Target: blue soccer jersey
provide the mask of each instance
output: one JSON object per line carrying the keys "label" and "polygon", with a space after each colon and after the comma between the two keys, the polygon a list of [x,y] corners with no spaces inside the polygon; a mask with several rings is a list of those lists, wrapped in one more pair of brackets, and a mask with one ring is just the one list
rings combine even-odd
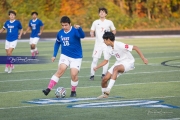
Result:
{"label": "blue soccer jersey", "polygon": [[9,20],[7,21],[6,21],[3,27],[4,28],[7,30],[6,40],[10,42],[14,41],[18,39],[19,29],[22,29],[22,26],[20,22],[21,21],[15,20],[12,22]]}
{"label": "blue soccer jersey", "polygon": [[63,29],[58,32],[56,41],[54,47],[54,52],[53,56],[56,57],[58,51],[61,44],[61,54],[63,54],[69,57],[74,58],[81,58],[83,57],[82,53],[81,38],[84,38],[85,36],[85,35],[81,27],[77,29],[73,27],[72,26],[69,32],[65,32]]}
{"label": "blue soccer jersey", "polygon": [[31,29],[31,33],[30,37],[34,38],[35,37],[39,37],[38,34],[39,33],[40,33],[41,26],[43,26],[44,25],[41,20],[37,19],[35,20],[30,20],[29,22],[29,26]]}

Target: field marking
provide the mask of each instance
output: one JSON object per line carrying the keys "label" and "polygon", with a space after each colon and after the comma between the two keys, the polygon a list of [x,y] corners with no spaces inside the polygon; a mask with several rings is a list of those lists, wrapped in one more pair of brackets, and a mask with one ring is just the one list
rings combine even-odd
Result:
{"label": "field marking", "polygon": [[[0,110],[13,109],[29,108],[36,107],[52,106],[60,106],[65,105],[72,104],[74,103],[65,103],[61,104],[57,103],[59,104],[52,104],[40,105],[26,106],[22,106],[16,107],[18,106],[14,107],[4,107],[0,108]],[[123,100],[139,100],[152,99],[156,99],[161,98],[159,99],[164,98],[176,98],[180,97],[180,96],[166,96],[162,97],[156,97],[144,98],[140,98],[126,99],[120,98]],[[99,101],[103,102],[101,101],[105,102],[103,101],[107,102],[111,102],[114,100],[105,99],[101,99],[103,100],[93,100],[93,102],[101,102]],[[81,104],[86,103],[88,102],[78,102],[78,104]],[[76,102],[75,104],[77,104]]]}
{"label": "field marking", "polygon": [[[33,70],[19,71],[13,71],[13,73],[19,73],[30,72],[34,72],[41,71],[39,72],[48,71],[55,70],[55,71],[58,69],[49,69],[45,70]],[[161,65],[161,63],[150,63],[147,65],[145,66],[160,66],[164,67],[165,66]],[[142,64],[142,66],[146,64],[136,63],[135,64],[135,68],[137,66],[141,66]],[[81,67],[81,69],[88,69],[86,68],[90,69],[90,67]],[[0,72],[0,74],[4,74],[6,72]],[[115,63],[110,63],[110,65],[113,65]],[[89,62],[91,61],[87,61],[85,62]],[[4,70],[4,65],[3,68]],[[19,66],[19,65],[18,64],[18,66]],[[21,65],[20,64],[20,66],[21,66]],[[0,65],[0,67],[1,67],[1,66]],[[69,70],[69,67],[68,68]]]}
{"label": "field marking", "polygon": [[[180,72],[180,70],[171,70],[169,71],[160,71],[146,72],[142,72],[128,73],[123,73],[126,74],[145,74],[158,73],[163,73],[176,72]],[[49,80],[50,78],[51,77],[47,78],[43,78],[29,79],[17,79],[19,80],[16,79],[12,80],[8,80],[0,81],[1,82],[15,82],[22,81],[35,80],[41,80],[45,79]],[[78,76],[79,78],[86,77],[88,78],[89,76],[90,75],[86,76]],[[69,77],[60,77],[63,78],[71,78]],[[94,75],[97,76],[102,76],[100,75]]]}
{"label": "field marking", "polygon": [[[141,85],[145,84],[143,85],[147,84],[151,84],[164,83],[179,83],[180,81],[169,81],[165,82],[152,82],[140,83],[136,83],[122,84],[118,84],[113,86],[124,86],[137,85]],[[3,93],[1,94],[6,93],[17,92],[21,92],[34,91],[42,91],[42,89],[38,89],[34,90],[28,90],[14,91],[10,91],[0,92],[0,94]],[[80,88],[89,88],[98,87],[102,87],[100,86],[87,86],[85,87],[77,87]],[[72,89],[70,88],[64,88],[67,89]],[[54,90],[56,89],[51,89]]]}

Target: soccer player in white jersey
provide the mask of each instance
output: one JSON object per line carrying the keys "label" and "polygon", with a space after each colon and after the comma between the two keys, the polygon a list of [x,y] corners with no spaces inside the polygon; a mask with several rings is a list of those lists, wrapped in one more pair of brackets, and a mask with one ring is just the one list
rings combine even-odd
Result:
{"label": "soccer player in white jersey", "polygon": [[[93,69],[97,64],[98,63],[98,59],[101,58],[102,52],[104,55],[105,50],[107,46],[106,46],[102,37],[105,31],[111,31],[111,29],[114,34],[116,33],[116,28],[114,26],[113,22],[111,20],[107,20],[106,17],[106,16],[108,13],[107,9],[105,8],[99,8],[99,15],[100,19],[94,21],[91,27],[91,29],[90,33],[91,37],[92,37],[96,36],[95,41],[94,49],[93,51],[93,55],[92,53],[93,60],[91,64],[91,71],[90,80],[94,80],[95,71]],[[102,77],[100,78],[103,78],[107,72],[109,64],[109,62],[104,66],[103,65]],[[95,36],[94,34],[95,32]]]}
{"label": "soccer player in white jersey", "polygon": [[43,93],[47,96],[52,89],[58,82],[60,78],[64,73],[66,70],[68,66],[70,66],[71,80],[71,93],[70,97],[76,97],[76,88],[78,84],[78,74],[80,70],[82,58],[83,57],[82,53],[81,38],[84,38],[85,36],[85,35],[81,27],[78,25],[71,26],[71,22],[69,17],[66,16],[62,17],[60,22],[62,26],[62,29],[58,32],[56,41],[54,47],[54,53],[52,58],[52,62],[54,62],[59,48],[61,44],[61,52],[58,69],[56,73],[52,76],[48,86],[47,89],[43,90]]}
{"label": "soccer player in white jersey", "polygon": [[[16,15],[16,12],[11,10],[10,12],[9,10],[9,16],[10,20],[7,20],[4,25],[2,29],[0,31],[1,34],[5,29],[7,31],[6,38],[5,47],[6,51],[6,55],[9,56],[11,56],[13,51],[15,48],[17,44],[17,39],[20,39],[23,32],[22,26],[20,22],[21,21],[19,21],[15,19]],[[5,68],[5,72],[11,73],[14,68],[14,65],[10,63],[7,63]],[[19,32],[20,29],[20,34]]]}
{"label": "soccer player in white jersey", "polygon": [[[135,50],[139,55],[142,60],[145,64],[148,64],[148,60],[145,58],[143,54],[137,46],[136,46],[125,44],[121,42],[115,41],[115,35],[111,32],[105,32],[105,34],[103,36],[104,41],[107,46],[108,46],[105,54],[104,61],[103,61],[98,65],[95,67],[94,68],[95,71],[99,68],[103,66],[108,63],[109,60],[111,56],[115,56],[116,60],[116,61],[112,67],[110,68],[105,76],[102,80],[101,86],[102,88],[102,95],[101,95],[97,98],[108,98],[108,96],[110,93],[110,91],[114,84],[117,78],[118,77],[124,73],[134,69],[134,64],[135,60],[131,53],[129,53],[133,50]],[[109,85],[108,83],[109,80]]]}
{"label": "soccer player in white jersey", "polygon": [[37,49],[37,44],[39,40],[40,36],[42,33],[44,29],[44,25],[42,21],[41,20],[36,17],[38,17],[38,13],[36,12],[32,12],[31,14],[32,18],[29,22],[27,30],[24,32],[24,36],[31,28],[30,42],[29,42],[31,49],[31,54],[33,58],[35,56],[39,53]]}

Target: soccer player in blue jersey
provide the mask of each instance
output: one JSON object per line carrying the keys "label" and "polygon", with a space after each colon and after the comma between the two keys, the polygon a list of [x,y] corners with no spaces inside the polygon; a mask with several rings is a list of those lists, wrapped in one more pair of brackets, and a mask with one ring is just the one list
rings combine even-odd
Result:
{"label": "soccer player in blue jersey", "polygon": [[[8,12],[10,20],[7,20],[5,23],[3,27],[0,31],[1,34],[4,30],[7,30],[6,40],[5,44],[6,54],[7,56],[11,56],[13,51],[15,48],[17,44],[17,39],[20,39],[23,32],[22,26],[20,22],[21,21],[15,20],[16,14],[16,12],[15,12],[11,10],[10,12],[9,10],[9,14]],[[14,65],[12,64],[6,64],[5,71],[6,72],[11,73],[14,68]],[[19,32],[20,29],[20,34]]]}
{"label": "soccer player in blue jersey", "polygon": [[39,19],[37,18],[38,14],[37,12],[32,12],[31,14],[32,18],[29,22],[28,28],[27,29],[24,33],[24,35],[30,30],[31,30],[30,41],[29,43],[31,48],[31,52],[32,56],[34,56],[38,54],[37,46],[36,46],[39,40],[41,34],[42,34],[44,27],[44,26],[43,22]]}
{"label": "soccer player in blue jersey", "polygon": [[71,26],[71,22],[69,17],[66,16],[62,17],[60,22],[62,26],[62,29],[58,32],[56,41],[54,47],[54,53],[52,58],[52,62],[54,62],[58,51],[61,44],[61,54],[60,56],[58,69],[56,73],[52,76],[48,86],[47,89],[43,90],[43,93],[47,96],[52,89],[58,82],[60,77],[63,75],[66,70],[68,66],[70,66],[71,80],[71,93],[70,97],[76,97],[76,88],[78,84],[78,74],[80,70],[82,58],[83,57],[82,53],[81,38],[84,38],[85,36],[85,35],[81,27],[78,25]]}

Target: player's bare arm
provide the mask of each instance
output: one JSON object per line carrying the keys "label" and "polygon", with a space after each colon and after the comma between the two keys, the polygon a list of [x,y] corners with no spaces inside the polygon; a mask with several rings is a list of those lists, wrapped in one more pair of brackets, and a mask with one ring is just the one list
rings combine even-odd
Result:
{"label": "player's bare arm", "polygon": [[108,60],[103,60],[99,65],[94,68],[93,67],[94,71],[95,71],[100,68],[107,64],[108,62]]}
{"label": "player's bare arm", "polygon": [[81,26],[76,24],[73,26],[77,29]]}
{"label": "player's bare arm", "polygon": [[55,57],[52,57],[51,60],[53,63],[55,61]]}
{"label": "player's bare arm", "polygon": [[2,28],[0,31],[1,34],[5,29],[6,28]]}
{"label": "player's bare arm", "polygon": [[94,37],[94,32],[96,31],[92,30],[90,32],[90,36],[93,37]]}
{"label": "player's bare arm", "polygon": [[44,29],[44,25],[42,26],[41,27],[40,33],[38,33],[39,37],[41,35]]}
{"label": "player's bare arm", "polygon": [[139,55],[145,64],[148,64],[148,60],[146,59],[141,51],[137,46],[133,46],[133,50],[135,50]]}
{"label": "player's bare arm", "polygon": [[23,34],[25,35],[31,28],[29,26],[26,30],[26,32],[25,30]]}
{"label": "player's bare arm", "polygon": [[18,39],[21,39],[21,37],[23,33],[23,29],[21,29],[20,32],[19,36],[18,34]]}
{"label": "player's bare arm", "polygon": [[116,30],[112,30],[112,33],[115,35],[116,34]]}

